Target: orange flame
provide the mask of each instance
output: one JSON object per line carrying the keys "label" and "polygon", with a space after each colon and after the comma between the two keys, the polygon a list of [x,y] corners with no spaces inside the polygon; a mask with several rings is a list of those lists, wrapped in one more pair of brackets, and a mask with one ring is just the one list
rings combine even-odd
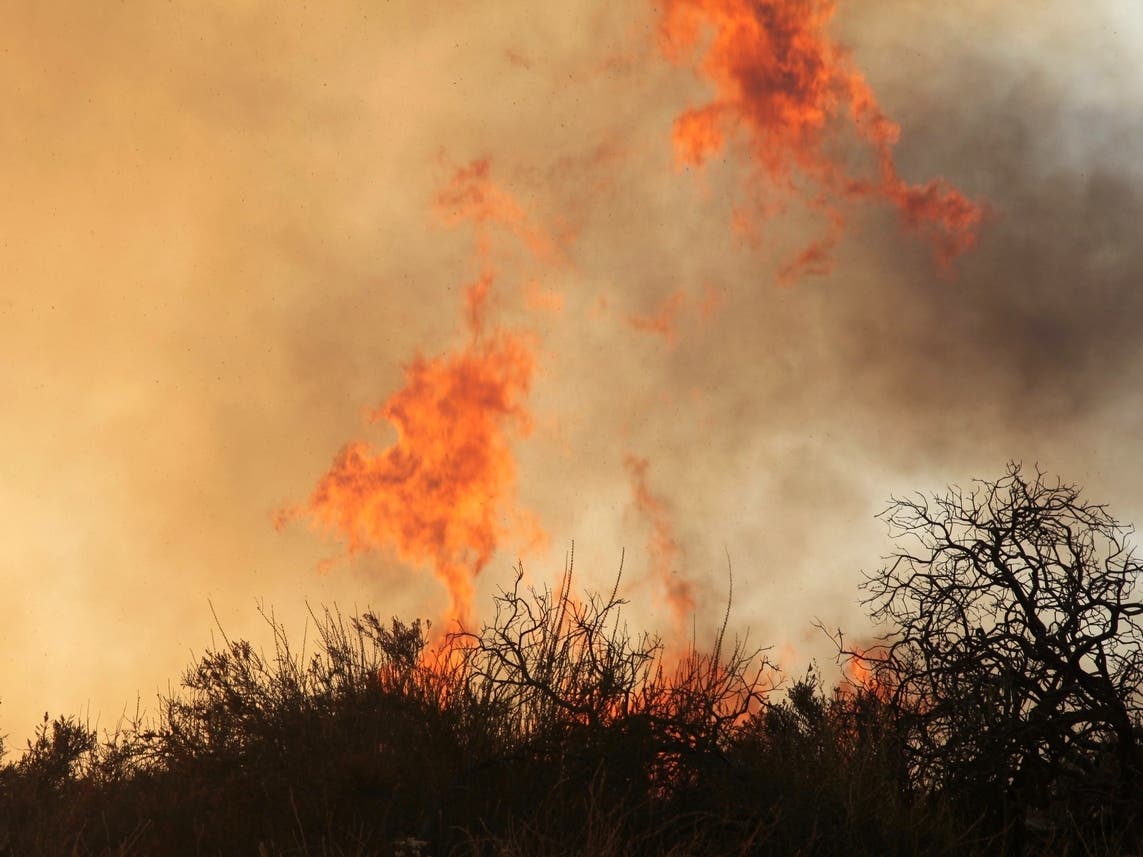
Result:
{"label": "orange flame", "polygon": [[[449,618],[464,624],[470,622],[474,578],[488,562],[505,530],[499,520],[513,500],[515,471],[506,428],[513,423],[526,433],[530,421],[521,401],[528,393],[534,369],[531,352],[520,338],[502,335],[430,361],[419,357],[406,369],[406,385],[371,415],[371,421],[389,420],[397,430],[397,441],[381,452],[362,442],[347,444],[315,490],[304,512],[319,529],[344,539],[351,554],[371,549],[392,550],[401,560],[415,564],[429,563],[448,588],[451,601]],[[539,528],[524,516],[519,522],[536,534]]]}
{"label": "orange flame", "polygon": [[[685,63],[706,28],[714,31],[701,63],[701,73],[714,85],[715,97],[709,104],[684,111],[674,122],[673,141],[679,165],[698,167],[724,148],[731,137],[744,138],[755,162],[777,187],[790,189],[797,174],[821,190],[845,197],[879,197],[897,206],[907,227],[930,239],[939,264],[947,269],[955,257],[973,247],[986,211],[942,178],[911,186],[898,175],[892,153],[900,128],[883,113],[871,88],[859,72],[853,70],[848,53],[829,39],[825,31],[835,12],[836,0],[666,0],[661,25],[663,51],[673,62]],[[878,168],[874,179],[853,178],[827,151],[827,142],[845,120],[871,148]],[[785,276],[828,271],[830,252],[841,223],[832,205],[820,197],[812,203],[828,211],[834,226],[823,240],[816,241],[784,269]]]}
{"label": "orange flame", "polygon": [[679,576],[677,565],[680,549],[674,534],[666,502],[652,493],[647,482],[648,459],[627,454],[624,463],[631,480],[636,509],[647,519],[652,528],[646,548],[650,557],[652,575],[664,587],[666,599],[676,625],[681,628],[686,617],[694,612],[695,605],[694,591],[691,584]]}
{"label": "orange flame", "polygon": [[510,441],[512,429],[526,436],[532,423],[525,404],[536,369],[531,343],[525,336],[496,330],[485,336],[487,303],[497,277],[491,262],[490,225],[504,226],[536,255],[552,258],[556,247],[529,220],[514,199],[490,180],[487,160],[460,169],[434,200],[437,212],[450,224],[472,220],[477,226],[476,260],[482,272],[464,291],[464,317],[472,338],[468,345],[430,360],[418,355],[405,370],[405,386],[369,415],[372,422],[389,421],[397,432],[396,442],[381,451],[364,442],[348,443],[318,484],[306,506],[279,514],[278,525],[302,516],[321,532],[345,541],[349,555],[371,550],[388,551],[405,563],[430,566],[448,589],[450,605],[445,621],[471,626],[474,580],[490,560],[502,538],[509,535],[533,545],[545,540],[537,520],[515,507],[515,464]]}
{"label": "orange flame", "polygon": [[844,665],[845,678],[856,687],[866,689],[872,688],[876,683],[873,671],[865,659],[866,650],[857,647],[854,654]]}
{"label": "orange flame", "polygon": [[867,646],[854,645],[848,653],[848,657],[843,663],[843,681],[837,686],[836,691],[841,694],[850,696],[862,692],[868,693],[883,699],[888,699],[892,695],[893,689],[890,682],[886,682],[886,674],[877,672],[876,666],[885,656],[885,648],[883,644],[873,643]]}

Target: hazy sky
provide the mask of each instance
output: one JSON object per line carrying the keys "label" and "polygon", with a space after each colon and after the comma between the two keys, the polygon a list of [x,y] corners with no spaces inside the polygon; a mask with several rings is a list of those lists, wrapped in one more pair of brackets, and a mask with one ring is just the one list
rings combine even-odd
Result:
{"label": "hazy sky", "polygon": [[[889,547],[876,514],[892,494],[1000,474],[1011,457],[1079,482],[1123,519],[1140,522],[1143,283],[1143,15],[1131,1],[841,0],[831,21],[826,2],[561,2],[127,2],[111,4],[17,0],[0,9],[0,545],[0,728],[18,748],[43,712],[87,714],[109,727],[138,694],[145,709],[211,640],[211,603],[229,635],[265,639],[255,605],[263,603],[300,634],[309,602],[411,617],[447,615],[450,594],[425,562],[402,562],[398,534],[348,559],[336,529],[321,538],[303,512],[276,530],[276,512],[304,507],[347,443],[369,443],[378,455],[398,438],[390,421],[367,417],[413,383],[418,355],[430,366],[476,353],[502,335],[525,348],[532,364],[509,409],[485,426],[512,459],[480,506],[496,545],[474,587],[477,618],[520,554],[537,584],[555,579],[572,538],[584,582],[609,578],[624,546],[632,608],[650,624],[672,628],[669,591],[690,593],[701,631],[722,616],[727,550],[735,567],[735,627],[789,655],[793,672],[822,649],[811,619],[863,630],[856,583]],[[741,54],[744,32],[719,60],[714,26],[751,7],[777,47],[790,34],[816,34],[829,49],[827,68],[802,63],[805,80]],[[931,220],[908,220],[907,189],[933,181],[986,214],[975,246],[944,266]],[[466,288],[487,276],[479,337],[466,313]],[[853,105],[859,73],[882,111]],[[791,7],[817,11],[804,33],[787,20]],[[880,115],[900,126],[896,146],[874,120]],[[682,116],[699,142],[678,148]]]}

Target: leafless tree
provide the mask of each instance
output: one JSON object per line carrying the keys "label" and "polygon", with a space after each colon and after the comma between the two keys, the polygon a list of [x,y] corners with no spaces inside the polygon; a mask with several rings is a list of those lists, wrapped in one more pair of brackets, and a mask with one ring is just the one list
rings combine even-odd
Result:
{"label": "leafless tree", "polygon": [[1131,547],[1132,530],[1114,519],[1104,506],[1086,502],[1077,486],[1022,472],[1020,464],[1010,463],[1002,479],[975,482],[970,491],[953,486],[945,494],[895,499],[882,515],[899,547],[884,566],[862,583],[873,618],[886,626],[886,645],[872,661],[879,685],[892,696],[910,726],[908,746],[915,778],[926,788],[1027,808],[1093,790],[1099,793],[1092,806],[1106,805],[1116,796],[1132,795],[1141,781],[1140,716],[1143,711],[1143,606],[1139,584],[1142,567]]}

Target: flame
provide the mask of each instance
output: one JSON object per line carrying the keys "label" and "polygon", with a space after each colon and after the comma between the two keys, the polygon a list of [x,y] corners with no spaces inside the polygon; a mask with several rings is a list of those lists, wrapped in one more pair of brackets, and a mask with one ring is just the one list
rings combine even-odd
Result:
{"label": "flame", "polygon": [[[892,154],[900,128],[883,113],[869,84],[852,66],[848,53],[829,39],[826,29],[835,12],[836,0],[665,0],[661,22],[661,45],[666,57],[679,64],[689,61],[705,30],[714,31],[701,59],[700,73],[714,86],[714,98],[709,104],[685,110],[674,122],[673,140],[678,166],[698,168],[735,138],[744,140],[755,164],[776,188],[790,190],[799,176],[817,190],[810,204],[825,210],[832,224],[825,237],[812,243],[782,270],[785,278],[828,271],[831,251],[841,230],[840,215],[831,197],[882,198],[896,207],[907,227],[930,240],[940,267],[947,269],[955,258],[973,247],[986,211],[942,178],[911,186],[899,176]],[[828,145],[846,122],[871,150],[876,167],[874,177],[851,176],[844,165],[831,155]],[[736,214],[736,229],[748,232],[741,209]]]}
{"label": "flame", "polygon": [[648,459],[628,454],[624,463],[631,481],[636,509],[647,519],[651,526],[651,532],[647,544],[652,574],[662,587],[676,626],[681,629],[685,620],[695,610],[695,598],[692,584],[679,576],[677,564],[680,553],[680,547],[674,534],[669,512],[666,502],[651,492],[647,481]]}
{"label": "flame", "polygon": [[[304,513],[319,530],[343,538],[351,555],[368,550],[391,550],[404,562],[430,565],[447,587],[451,600],[449,618],[467,624],[472,615],[473,578],[485,567],[506,531],[500,520],[514,500],[515,468],[507,433],[512,424],[526,434],[530,421],[522,401],[528,394],[534,370],[532,354],[523,338],[502,334],[433,360],[417,357],[406,371],[406,385],[370,416],[371,422],[389,421],[397,431],[396,443],[380,451],[361,441],[347,445],[318,484]],[[523,515],[517,523],[536,538],[539,526]]]}
{"label": "flame", "polygon": [[865,689],[871,689],[877,684],[873,671],[865,657],[868,650],[856,647],[853,655],[844,664],[845,679],[858,688]]}
{"label": "flame", "polygon": [[[405,385],[369,415],[370,422],[389,422],[397,432],[394,444],[379,450],[360,440],[345,445],[304,506],[279,513],[278,526],[302,517],[323,534],[343,540],[349,555],[370,551],[388,552],[410,565],[428,565],[447,587],[450,599],[445,625],[455,621],[467,628],[472,624],[474,581],[508,535],[531,547],[546,539],[537,519],[516,507],[516,470],[511,443],[512,432],[526,437],[532,426],[526,403],[537,368],[529,336],[488,327],[487,307],[497,276],[492,253],[492,226],[503,226],[538,258],[555,259],[556,245],[532,223],[513,197],[491,181],[488,160],[461,167],[434,200],[435,210],[449,226],[472,221],[476,228],[475,262],[481,273],[464,291],[463,316],[471,339],[466,345],[431,359],[418,355],[405,369]],[[559,295],[543,293],[550,305]]]}
{"label": "flame", "polygon": [[843,663],[843,681],[837,685],[836,691],[841,694],[850,696],[863,692],[884,699],[889,699],[893,694],[894,689],[892,681],[887,679],[888,674],[884,670],[878,671],[877,665],[884,662],[886,651],[884,643],[871,643],[867,645],[855,645],[847,652],[848,657]]}

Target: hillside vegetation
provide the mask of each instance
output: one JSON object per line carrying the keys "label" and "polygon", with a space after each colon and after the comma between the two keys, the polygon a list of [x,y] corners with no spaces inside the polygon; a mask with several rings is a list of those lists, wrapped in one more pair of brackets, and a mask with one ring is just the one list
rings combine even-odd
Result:
{"label": "hillside vegetation", "polygon": [[[557,590],[527,588],[521,575],[496,598],[494,617],[478,630],[430,643],[426,625],[326,610],[317,615],[314,651],[297,653],[271,614],[276,646],[268,655],[226,636],[193,664],[154,717],[99,736],[75,717],[46,718],[24,752],[0,766],[0,854],[15,857],[71,855],[407,855],[846,855],[1108,855],[1138,852],[1143,834],[1140,740],[1137,570],[1119,525],[1068,486],[1025,477],[1014,464],[1003,479],[927,500],[896,501],[887,514],[896,536],[917,539],[866,583],[870,610],[887,625],[882,645],[860,653],[860,680],[829,688],[818,672],[783,681],[765,654],[719,635],[703,651],[667,652],[660,640],[627,629],[618,592],[576,596],[569,568]],[[839,655],[859,657],[838,634]],[[946,515],[968,511],[958,530]]]}

